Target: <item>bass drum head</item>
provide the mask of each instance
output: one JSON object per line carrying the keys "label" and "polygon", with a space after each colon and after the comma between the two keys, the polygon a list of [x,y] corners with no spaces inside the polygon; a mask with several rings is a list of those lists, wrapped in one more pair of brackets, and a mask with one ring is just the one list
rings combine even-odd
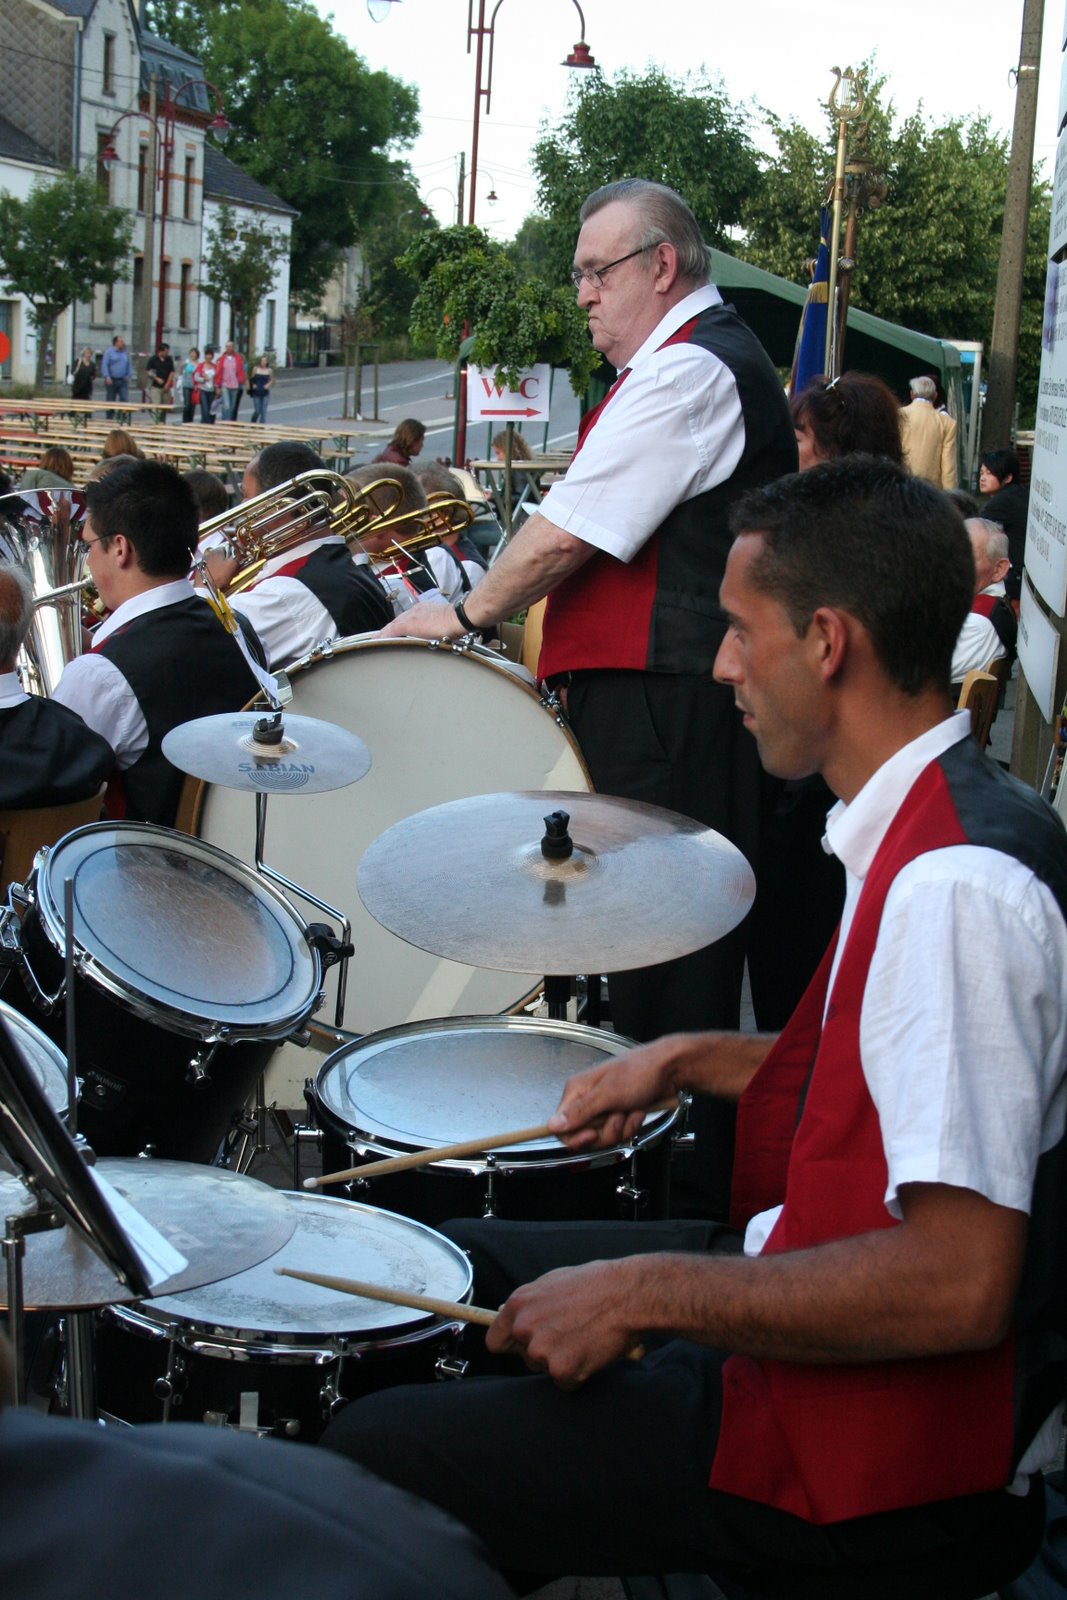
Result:
{"label": "bass drum head", "polygon": [[37,874],[36,895],[40,922],[56,953],[62,954],[65,942],[64,883],[73,880],[74,940],[82,974],[139,1016],[190,1038],[212,1038],[223,1028],[234,1038],[277,1038],[293,1031],[314,1005],[320,979],[319,961],[307,942],[305,925],[286,900],[242,863],[217,848],[171,830],[134,823],[97,823],[72,831],[51,850]]}
{"label": "bass drum head", "polygon": [[0,1000],[0,1016],[6,1024],[19,1055],[41,1089],[51,1107],[62,1120],[66,1121],[69,1107],[67,1065],[66,1059],[59,1047],[28,1019],[8,1004]]}
{"label": "bass drum head", "polygon": [[[357,889],[357,867],[364,850],[393,823],[439,803],[502,790],[590,791],[591,785],[574,738],[535,690],[492,652],[478,647],[464,653],[425,641],[360,638],[336,642],[330,659],[291,671],[293,711],[343,726],[366,741],[373,761],[367,777],[347,788],[305,797],[271,796],[264,859],[274,869],[344,911],[352,921],[355,950],[349,973],[343,1027],[357,1034],[433,1017],[507,1012],[537,991],[544,975],[497,972],[446,961],[410,946],[377,923],[362,906]],[[254,812],[251,795],[205,785],[198,827],[199,836],[248,861],[254,855]],[[335,1002],[336,974],[329,974],[326,1016]],[[492,907],[489,918],[508,914]]]}

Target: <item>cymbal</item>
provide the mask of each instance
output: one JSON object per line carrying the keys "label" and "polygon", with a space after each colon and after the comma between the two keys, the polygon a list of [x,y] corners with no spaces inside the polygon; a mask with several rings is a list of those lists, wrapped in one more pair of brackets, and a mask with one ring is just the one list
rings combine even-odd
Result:
{"label": "cymbal", "polygon": [[326,792],[352,784],[366,775],[371,765],[371,753],[360,737],[335,724],[286,712],[282,714],[282,738],[271,744],[256,736],[271,720],[272,714],[265,711],[220,714],[196,719],[172,729],[162,740],[163,756],[179,769],[214,784],[243,791],[294,795]]}
{"label": "cymbal", "polygon": [[[729,933],[749,911],[755,892],[754,875],[740,851],[721,835],[698,822],[659,807],[615,797],[577,792],[511,792],[472,797],[433,807],[395,824],[370,845],[358,867],[358,888],[366,908],[382,925],[412,944],[445,958],[498,970],[562,975],[623,970],[658,963],[697,950]],[[555,822],[549,830],[563,836],[542,846],[548,813],[569,816],[569,826]]]}
{"label": "cymbal", "polygon": [[[189,1260],[188,1268],[157,1286],[156,1295],[172,1294],[232,1276],[275,1254],[292,1236],[295,1220],[282,1192],[229,1170],[156,1159],[112,1158],[99,1160],[94,1168]],[[83,1309],[131,1301],[137,1297],[117,1279],[76,1230],[70,1226],[27,1236],[23,1266],[24,1309]],[[34,1200],[20,1179],[0,1173],[0,1217],[33,1211]],[[0,1309],[6,1309],[7,1287],[5,1274],[0,1273]]]}

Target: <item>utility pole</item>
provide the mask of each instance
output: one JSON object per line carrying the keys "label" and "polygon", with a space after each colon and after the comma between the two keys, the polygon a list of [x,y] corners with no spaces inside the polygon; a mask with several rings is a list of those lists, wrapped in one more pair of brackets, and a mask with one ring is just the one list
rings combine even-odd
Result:
{"label": "utility pole", "polygon": [[1014,413],[1022,291],[1026,252],[1035,134],[1044,0],[1024,0],[1022,32],[1016,91],[1016,103],[1005,202],[992,335],[988,366],[988,389],[982,428],[983,448],[1000,448],[1010,445]]}
{"label": "utility pole", "polygon": [[466,168],[465,151],[460,151],[459,156],[456,225],[460,226],[463,222],[464,199],[466,176]]}
{"label": "utility pole", "polygon": [[139,381],[143,390],[146,384],[146,363],[152,352],[152,336],[153,322],[155,207],[157,145],[159,134],[157,123],[157,81],[154,72],[150,77],[148,119],[151,127],[146,157],[144,205],[145,226],[142,259],[141,299],[139,325],[135,334],[144,357],[139,363]]}

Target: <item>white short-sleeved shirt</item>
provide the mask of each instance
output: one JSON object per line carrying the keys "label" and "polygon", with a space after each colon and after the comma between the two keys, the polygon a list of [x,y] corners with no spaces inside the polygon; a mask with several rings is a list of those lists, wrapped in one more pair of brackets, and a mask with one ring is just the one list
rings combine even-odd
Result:
{"label": "white short-sleeved shirt", "polygon": [[251,588],[233,597],[231,604],[248,619],[266,651],[269,667],[277,668],[304,656],[319,644],[337,639],[339,631],[333,617],[309,588],[296,577],[278,575],[281,569],[329,544],[345,544],[339,535],[325,535],[299,544],[266,562],[261,576]]}
{"label": "white short-sleeved shirt", "polygon": [[[951,682],[958,685],[971,670],[982,670],[992,661],[1001,659],[1008,653],[991,620],[972,610],[966,617],[954,648],[951,669]],[[981,594],[1004,598],[1006,592],[1004,583],[998,583],[981,590]]]}
{"label": "white short-sleeved shirt", "polygon": [[628,375],[608,402],[561,482],[552,486],[542,508],[548,519],[574,536],[624,561],[629,561],[677,505],[728,480],[740,463],[745,441],[744,420],[734,374],[716,355],[697,345],[681,343],[659,348],[683,325],[704,310],[723,303],[715,286],[705,285],[675,305],[631,359]]}

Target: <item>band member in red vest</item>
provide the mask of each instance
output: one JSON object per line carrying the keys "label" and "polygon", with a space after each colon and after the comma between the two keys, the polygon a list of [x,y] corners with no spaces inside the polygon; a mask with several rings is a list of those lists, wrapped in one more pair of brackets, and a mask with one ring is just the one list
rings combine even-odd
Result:
{"label": "band member in red vest", "polygon": [[974,556],[976,578],[974,597],[953,652],[951,674],[953,685],[961,684],[967,673],[973,670],[984,670],[991,662],[1007,657],[1014,661],[1017,636],[1017,624],[1014,613],[1006,596],[1006,580],[1011,571],[1008,536],[999,525],[984,518],[967,518],[966,525]]}
{"label": "band member in red vest", "polygon": [[[548,593],[539,676],[565,692],[566,710],[598,791],[662,805],[696,818],[729,836],[757,865],[760,776],[755,745],[711,669],[725,626],[717,597],[729,545],[727,510],[742,492],[796,468],[796,443],[782,385],[759,342],[709,281],[709,258],[698,224],[681,196],[661,185],[633,179],[600,188],[584,202],[572,276],[594,345],[620,374],[603,404],[583,419],[576,456],[564,477],[453,616],[441,607],[407,613],[388,631],[450,638],[497,623]],[[744,932],[679,961],[611,978],[612,1025],[642,1041],[679,1027],[738,1026]],[[728,1149],[722,1150],[715,1168],[728,1171]],[[721,1211],[727,1197],[703,1196]]]}
{"label": "band member in red vest", "polygon": [[117,775],[108,792],[108,815],[170,826],[175,818],[185,776],[162,756],[162,740],[173,727],[195,718],[240,709],[260,688],[261,647],[250,627],[239,638],[228,632],[206,600],[195,593],[188,579],[198,535],[197,506],[191,489],[174,469],[155,460],[130,460],[87,488],[88,516],[82,537],[88,548],[87,567],[109,615],[94,633],[91,650],[68,663],[59,681],[54,699],[73,710],[113,748]]}
{"label": "band member in red vest", "polygon": [[1054,812],[982,754],[949,701],[950,652],[972,597],[972,558],[959,516],[942,494],[891,464],[853,456],[783,480],[740,501],[720,599],[729,625],[715,663],[772,773],[791,779],[819,771],[837,797],[826,832],[848,875],[843,921],[810,988],[780,1037],[714,1033],[669,1036],[569,1082],[551,1125],[574,1153],[619,1144],[635,1133],[645,1109],[685,1088],[739,1103],[732,1255],[699,1223],[526,1224],[484,1219],[448,1227],[473,1253],[476,1300],[492,1306],[516,1283],[485,1339],[493,1358],[521,1356],[533,1373],[458,1385],[409,1387],[353,1404],[332,1424],[325,1441],[462,1516],[506,1567],[535,1574],[722,1571],[756,1594],[981,1594],[1025,1568],[1041,1536],[1041,1467],[1056,1449],[1067,1365],[1067,1143],[1064,1138],[1067,1013],[1067,838]]}

